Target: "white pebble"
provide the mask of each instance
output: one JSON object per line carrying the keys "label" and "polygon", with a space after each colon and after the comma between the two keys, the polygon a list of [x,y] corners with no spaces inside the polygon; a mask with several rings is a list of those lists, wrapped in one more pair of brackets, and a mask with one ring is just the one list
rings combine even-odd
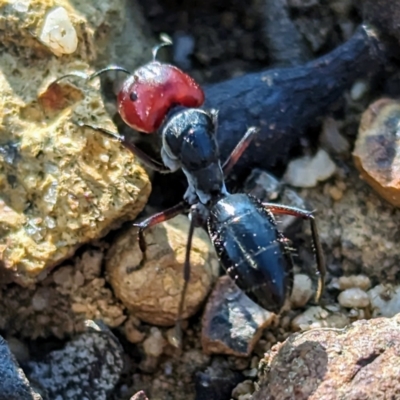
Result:
{"label": "white pebble", "polygon": [[339,130],[337,121],[330,117],[324,119],[320,138],[320,142],[325,149],[332,151],[339,154],[348,152],[350,148],[350,144],[348,140],[341,134]]}
{"label": "white pebble", "polygon": [[100,154],[99,156],[99,160],[103,163],[108,163],[110,158],[108,154]]}
{"label": "white pebble", "polygon": [[248,394],[252,394],[255,390],[254,383],[252,380],[246,380],[240,383],[233,389],[232,394],[233,399],[240,399],[242,395],[243,396]]}
{"label": "white pebble", "polygon": [[397,287],[390,285],[377,285],[368,292],[371,304],[372,312],[373,317],[382,316],[391,318],[400,312],[400,288],[398,285]]}
{"label": "white pebble", "polygon": [[324,326],[320,323],[329,315],[322,307],[317,306],[313,306],[304,311],[303,313],[295,317],[292,321],[292,330],[307,330],[309,329]]}
{"label": "white pebble", "polygon": [[350,91],[350,96],[352,100],[357,101],[362,99],[368,90],[368,86],[366,82],[361,80],[360,81],[356,81],[353,85]]}
{"label": "white pebble", "polygon": [[334,163],[326,152],[321,148],[314,157],[307,156],[290,161],[284,176],[284,180],[292,186],[301,187],[315,187],[319,181],[323,181],[331,177],[335,173],[336,167]]}
{"label": "white pebble", "polygon": [[46,309],[49,305],[49,301],[50,293],[46,288],[43,288],[36,291],[31,300],[31,303],[33,310],[38,311],[42,311]]}
{"label": "white pebble", "polygon": [[349,288],[340,293],[338,297],[338,301],[341,306],[347,308],[365,308],[369,306],[370,302],[368,294],[364,291],[358,288]]}
{"label": "white pebble", "polygon": [[254,368],[250,369],[242,371],[242,374],[246,377],[251,378],[255,378],[257,376],[258,370],[257,368]]}
{"label": "white pebble", "polygon": [[309,301],[313,294],[313,286],[310,277],[304,274],[295,274],[292,293],[290,299],[292,308],[300,308],[304,306]]}
{"label": "white pebble", "polygon": [[152,327],[150,331],[150,335],[143,343],[144,350],[147,355],[155,357],[159,357],[163,352],[164,348],[166,344],[166,340],[163,338],[162,333],[158,328],[154,327]]}
{"label": "white pebble", "polygon": [[315,328],[327,327],[342,328],[346,326],[350,322],[347,316],[341,313],[336,313],[332,314],[327,310],[319,306],[314,306],[309,308],[303,313],[295,317],[292,321],[291,326],[292,330],[297,331],[303,331]]}
{"label": "white pebble", "polygon": [[66,10],[62,7],[57,7],[48,12],[45,18],[40,37],[40,39],[55,55],[60,56],[63,54],[71,54],[77,49],[78,41],[76,31],[70,20]]}
{"label": "white pebble", "polygon": [[338,286],[341,291],[351,288],[359,288],[363,290],[368,290],[371,286],[371,282],[368,276],[362,275],[351,275],[349,276],[343,276],[338,279]]}
{"label": "white pebble", "polygon": [[29,0],[21,0],[12,2],[12,6],[15,11],[23,13],[28,11],[30,4],[31,1]]}
{"label": "white pebble", "polygon": [[249,393],[243,395],[240,395],[238,398],[238,400],[251,400],[253,399],[253,395]]}

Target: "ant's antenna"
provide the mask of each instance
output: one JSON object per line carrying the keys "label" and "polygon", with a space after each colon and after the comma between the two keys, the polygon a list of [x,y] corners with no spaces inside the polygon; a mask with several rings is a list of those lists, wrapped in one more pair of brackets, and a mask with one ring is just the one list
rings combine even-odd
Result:
{"label": "ant's antenna", "polygon": [[83,72],[77,71],[67,74],[58,78],[50,84],[52,85],[57,83],[67,78],[73,77],[77,77],[85,80],[89,82],[90,81],[96,77],[106,72],[113,71],[117,71],[126,73],[128,75],[132,75],[129,71],[124,68],[117,66],[112,65],[105,68],[95,72],[93,74],[89,75]]}
{"label": "ant's antenna", "polygon": [[[105,73],[112,71],[124,72],[128,75],[131,75],[131,72],[124,68],[116,65],[111,65],[107,67],[93,73],[93,74],[89,75],[79,71],[72,72],[61,77],[52,82],[52,84],[55,84],[66,78],[77,77],[85,80],[90,81],[96,77]],[[161,43],[152,48],[153,62],[156,61],[157,54],[160,48],[165,46],[169,46],[173,44],[173,42],[170,36],[164,33],[163,32],[160,36]]]}
{"label": "ant's antenna", "polygon": [[161,43],[152,48],[153,62],[156,61],[157,54],[160,48],[164,47],[165,46],[169,46],[173,45],[173,42],[170,36],[164,33],[161,33],[160,36]]}
{"label": "ant's antenna", "polygon": [[127,75],[131,75],[131,72],[122,67],[117,66],[115,65],[111,65],[94,73],[88,77],[88,81],[89,81],[102,74],[106,72],[113,71],[117,71],[126,73]]}

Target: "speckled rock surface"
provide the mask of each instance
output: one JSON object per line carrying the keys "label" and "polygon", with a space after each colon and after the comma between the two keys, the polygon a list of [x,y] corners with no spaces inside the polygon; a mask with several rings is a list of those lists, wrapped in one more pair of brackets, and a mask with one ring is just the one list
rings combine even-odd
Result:
{"label": "speckled rock surface", "polygon": [[221,276],[218,281],[208,301],[202,320],[202,334],[201,339],[203,350],[207,354],[227,354],[242,357],[249,356],[260,337],[264,329],[275,321],[275,314],[263,309],[247,297],[234,283],[228,276]]}
{"label": "speckled rock surface", "polygon": [[380,318],[367,321],[357,321],[344,330],[330,329],[318,329],[290,337],[286,342],[274,346],[263,361],[263,376],[260,382],[260,390],[253,395],[252,400],[272,399],[277,400],[321,400],[360,400],[395,399],[400,398],[400,388],[398,384],[398,378],[400,371],[400,315],[390,319]]}
{"label": "speckled rock surface", "polygon": [[[328,183],[313,190],[303,190],[298,193],[316,210],[315,216],[320,236],[324,249],[328,270],[338,271],[343,270],[344,274],[365,274],[374,282],[395,282],[400,266],[400,257],[398,244],[400,239],[400,210],[394,208],[384,200],[379,197],[364,181],[360,180],[357,171],[349,166],[339,172],[344,177]],[[342,193],[341,197],[330,196],[331,188],[338,188]]]}
{"label": "speckled rock surface", "polygon": [[126,319],[123,305],[117,301],[102,275],[102,269],[103,253],[98,249],[91,249],[84,252],[80,257],[76,257],[73,264],[64,265],[55,269],[53,273],[35,287],[26,288],[15,284],[6,285],[0,289],[0,329],[5,330],[11,335],[32,339],[54,335],[60,339],[84,330],[84,319],[101,319],[110,327],[120,326]]}
{"label": "speckled rock surface", "polygon": [[[175,324],[183,283],[183,266],[189,226],[189,221],[186,216],[180,215],[165,223],[145,231],[145,238],[147,245],[147,261],[142,268],[140,264],[143,257],[137,241],[137,229],[133,228],[121,235],[113,244],[108,253],[106,266],[110,282],[116,295],[133,315],[142,320],[151,324],[167,326]],[[209,292],[218,272],[218,262],[212,245],[206,232],[201,229],[196,229],[193,240],[190,260],[191,266],[191,277],[186,296],[183,317],[187,318],[196,312]]]}
{"label": "speckled rock surface", "polygon": [[400,121],[400,102],[396,100],[386,99],[380,99],[369,106],[367,110],[364,112],[360,123],[358,135],[353,154],[355,164],[364,179],[385,199],[394,205],[400,207],[400,157],[398,154],[398,149],[400,145],[400,141],[397,134],[398,125]]}
{"label": "speckled rock surface", "polygon": [[30,385],[23,371],[19,366],[13,355],[8,347],[7,343],[0,335],[0,400],[41,400],[42,396],[33,390]]}
{"label": "speckled rock surface", "polygon": [[123,349],[114,335],[102,324],[97,324],[92,321],[88,321],[88,331],[68,342],[64,349],[52,351],[45,360],[36,362],[32,361],[28,363],[26,368],[29,379],[38,383],[47,390],[49,399],[90,399],[105,400],[118,381],[123,365],[122,355]]}
{"label": "speckled rock surface", "polygon": [[90,130],[79,128],[73,121],[87,120],[88,116],[99,125],[112,127],[111,122],[104,109],[98,89],[87,85],[81,91],[68,84],[62,86],[54,85],[46,90],[47,85],[53,80],[71,70],[79,64],[64,64],[54,61],[26,66],[9,54],[3,54],[0,58],[0,90],[2,94],[0,102],[1,128],[2,132],[0,144],[0,251],[1,267],[12,273],[13,279],[22,284],[30,283],[43,271],[71,255],[82,244],[103,235],[126,220],[133,219],[144,206],[150,191],[150,184],[144,171],[127,152],[122,151],[117,143]]}

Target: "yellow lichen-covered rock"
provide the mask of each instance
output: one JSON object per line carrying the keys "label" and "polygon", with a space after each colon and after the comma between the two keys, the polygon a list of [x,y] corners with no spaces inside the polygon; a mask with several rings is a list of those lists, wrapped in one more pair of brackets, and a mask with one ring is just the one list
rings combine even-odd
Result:
{"label": "yellow lichen-covered rock", "polygon": [[[30,62],[39,59],[49,59],[55,56],[70,60],[78,58],[102,67],[110,63],[121,63],[127,68],[135,67],[149,60],[151,55],[150,49],[153,45],[152,39],[144,27],[143,18],[140,7],[135,0],[123,0],[103,1],[91,0],[83,1],[53,0],[20,0],[14,1],[0,0],[0,28],[1,46],[11,53],[17,55],[21,59],[26,59]],[[125,23],[128,14],[130,23]]]}
{"label": "yellow lichen-covered rock", "polygon": [[[48,57],[54,54],[58,55],[75,53],[85,59],[93,59],[95,55],[93,36],[95,29],[103,22],[107,14],[92,7],[93,19],[89,22],[79,10],[66,0],[32,0],[28,1],[0,2],[0,32],[2,39],[2,44],[12,52],[18,52],[20,57]],[[77,44],[73,52],[69,51],[60,51],[55,53],[54,49],[58,40],[65,40],[58,33],[58,27],[62,28],[67,41],[73,35]],[[52,24],[51,18],[54,12],[60,14],[61,9],[64,23],[59,19]],[[90,22],[95,22],[97,17],[97,24],[91,26]],[[113,5],[114,11],[117,6]],[[121,3],[117,1],[112,3]]]}
{"label": "yellow lichen-covered rock", "polygon": [[30,283],[43,271],[72,255],[76,248],[86,242],[102,236],[122,222],[134,218],[144,206],[150,191],[150,185],[147,175],[130,154],[112,139],[89,129],[83,129],[76,125],[77,121],[91,122],[110,129],[115,129],[104,109],[98,86],[82,82],[79,89],[68,83],[49,85],[57,78],[75,69],[88,70],[88,66],[81,62],[63,63],[54,58],[50,61],[36,61],[33,65],[25,63],[5,52],[0,58],[0,266],[12,272],[14,280],[22,284]]}
{"label": "yellow lichen-covered rock", "polygon": [[[110,282],[116,295],[134,316],[150,324],[166,326],[173,325],[176,321],[184,281],[183,276],[183,270],[189,226],[189,221],[186,216],[180,215],[169,221],[158,225],[145,231],[145,239],[147,244],[146,255],[146,260],[143,266],[139,265],[144,258],[137,241],[137,229],[133,228],[121,235],[113,244],[108,253],[106,266]],[[183,313],[183,318],[188,318],[196,312],[209,292],[218,272],[219,265],[212,245],[206,232],[201,229],[196,229],[193,239],[190,259],[191,271],[191,276],[186,295]]]}

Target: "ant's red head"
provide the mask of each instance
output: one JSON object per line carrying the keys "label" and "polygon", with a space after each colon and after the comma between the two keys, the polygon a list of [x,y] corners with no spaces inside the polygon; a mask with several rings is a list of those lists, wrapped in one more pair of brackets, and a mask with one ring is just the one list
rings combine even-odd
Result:
{"label": "ant's red head", "polygon": [[123,120],[131,127],[139,131],[149,133],[156,131],[160,126],[167,113],[173,106],[178,105],[189,108],[196,108],[201,106],[204,101],[204,93],[200,86],[188,75],[176,67],[171,65],[161,63],[156,61],[152,61],[136,70],[124,83],[118,95],[118,104],[119,112]]}
{"label": "ant's red head", "polygon": [[141,132],[150,133],[155,131],[159,128],[167,113],[172,107],[177,105],[189,108],[196,108],[201,106],[204,101],[204,93],[200,86],[188,75],[175,66],[161,63],[155,60],[158,49],[163,46],[173,44],[170,40],[163,37],[163,42],[153,49],[153,61],[137,69],[124,83],[118,95],[118,104],[119,112],[123,120],[131,127]]}
{"label": "ant's red head", "polygon": [[129,71],[121,67],[112,65],[96,72],[89,76],[80,72],[71,73],[58,78],[53,84],[68,77],[80,77],[89,81],[102,74],[111,71],[120,71],[130,75],[123,84],[118,96],[118,107],[120,115],[126,124],[139,131],[146,133],[155,132],[160,126],[168,112],[173,106],[180,106],[188,108],[199,108],[204,102],[204,93],[200,86],[188,75],[175,66],[161,63],[155,60],[157,52],[160,47],[172,44],[171,39],[164,35],[160,37],[164,41],[153,49],[153,61],[139,68],[131,75]]}

